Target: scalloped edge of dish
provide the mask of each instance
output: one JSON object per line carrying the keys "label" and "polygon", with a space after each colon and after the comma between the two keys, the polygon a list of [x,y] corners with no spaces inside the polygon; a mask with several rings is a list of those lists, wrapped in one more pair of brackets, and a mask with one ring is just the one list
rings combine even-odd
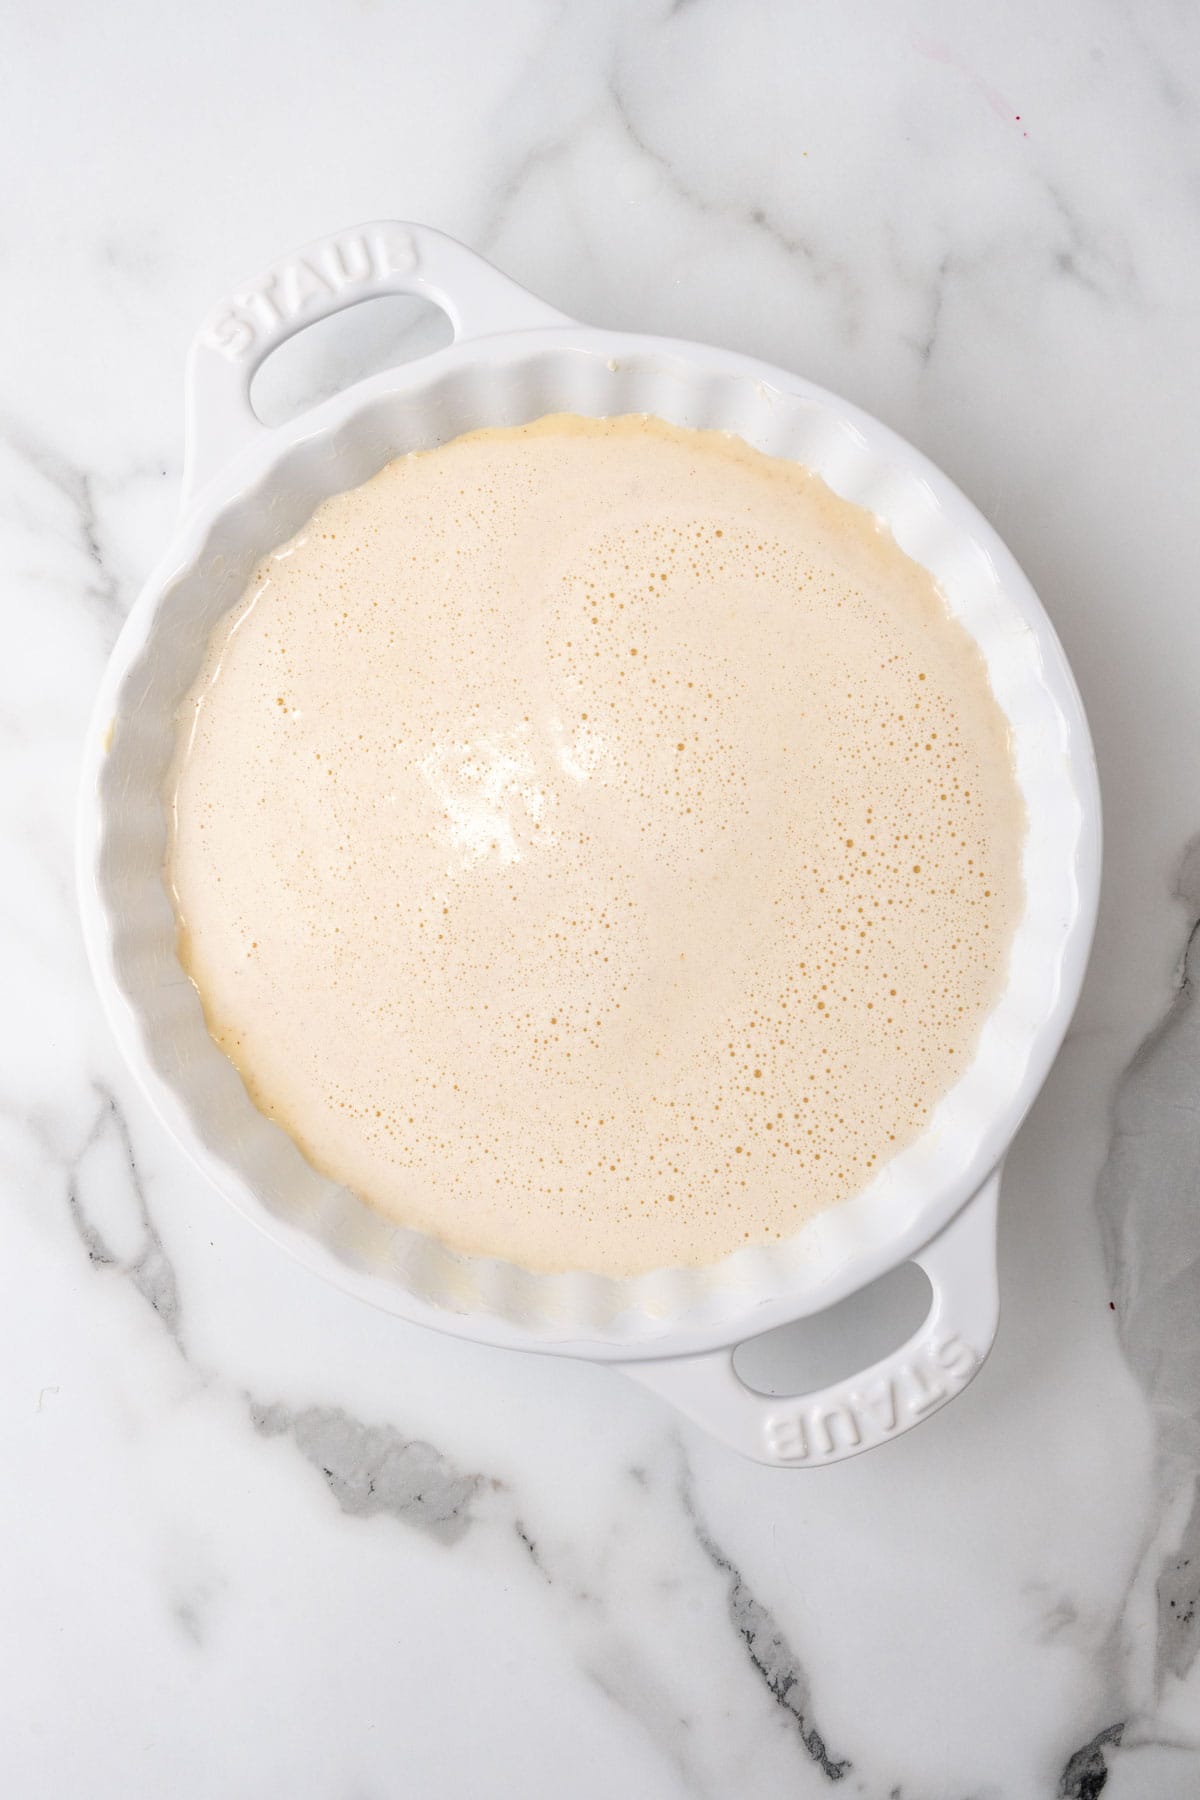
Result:
{"label": "scalloped edge of dish", "polygon": [[[1095,766],[1081,704],[1060,646],[1028,582],[990,527],[949,481],[888,429],[810,384],[717,349],[580,329],[520,333],[476,341],[360,384],[256,445],[199,499],[133,610],[110,663],[91,736],[80,818],[80,881],[89,952],[119,1040],[163,1121],[232,1202],[311,1267],[389,1310],[484,1340],[613,1356],[675,1352],[725,1342],[829,1304],[907,1257],[939,1230],[1000,1159],[1055,1055],[1078,994],[1094,921],[1100,857]],[[419,1232],[392,1224],[309,1167],[286,1134],[260,1114],[204,1027],[198,999],[175,957],[174,919],[163,885],[163,778],[174,744],[174,716],[218,616],[239,598],[254,560],[300,528],[323,497],[359,484],[394,457],[484,425],[514,424],[554,412],[655,414],[679,425],[731,431],[759,450],[813,467],[837,493],[876,514],[908,555],[928,569],[985,656],[996,697],[1010,722],[1014,763],[1029,819],[1023,860],[1026,900],[1001,998],[985,1022],[971,1066],[939,1103],[926,1130],[862,1191],[810,1220],[793,1238],[744,1248],[705,1269],[666,1269],[628,1278],[532,1272],[501,1261],[461,1255]]]}

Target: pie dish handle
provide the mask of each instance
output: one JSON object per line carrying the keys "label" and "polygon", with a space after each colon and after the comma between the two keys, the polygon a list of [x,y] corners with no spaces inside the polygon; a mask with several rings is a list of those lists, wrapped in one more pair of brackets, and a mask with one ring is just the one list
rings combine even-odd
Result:
{"label": "pie dish handle", "polygon": [[448,315],[456,342],[502,332],[570,325],[573,321],[535,297],[456,240],[424,225],[384,221],[340,231],[286,255],[255,279],[238,285],[207,319],[191,344],[186,371],[183,505],[188,506],[214,475],[252,442],[269,434],[250,404],[250,385],[257,368],[275,348],[309,325],[378,295],[413,295],[429,300]]}
{"label": "pie dish handle", "polygon": [[752,1460],[780,1467],[811,1467],[845,1460],[912,1428],[955,1397],[977,1373],[994,1342],[999,1312],[996,1249],[996,1221],[1001,1172],[998,1168],[934,1239],[911,1258],[924,1272],[932,1289],[930,1308],[918,1330],[900,1347],[861,1372],[818,1391],[772,1398],[745,1386],[734,1366],[735,1345],[700,1354],[622,1364],[625,1373],[664,1397],[695,1422]]}

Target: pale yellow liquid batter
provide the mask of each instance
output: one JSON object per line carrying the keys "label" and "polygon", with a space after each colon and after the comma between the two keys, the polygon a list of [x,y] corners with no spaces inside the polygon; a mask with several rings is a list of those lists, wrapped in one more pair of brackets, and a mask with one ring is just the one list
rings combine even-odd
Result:
{"label": "pale yellow liquid batter", "polygon": [[551,417],[519,429],[474,432],[430,453],[400,457],[366,485],[326,502],[294,542],[262,561],[240,604],[217,630],[180,720],[169,866],[184,964],[199,990],[211,1034],[240,1069],[251,1095],[317,1165],[385,1214],[459,1248],[541,1268],[619,1273],[711,1262],[744,1244],[777,1239],[860,1188],[917,1133],[970,1060],[983,1017],[999,995],[1021,902],[1023,810],[982,658],[933,585],[868,513],[836,498],[817,477],[720,434],[683,431],[652,419]]}

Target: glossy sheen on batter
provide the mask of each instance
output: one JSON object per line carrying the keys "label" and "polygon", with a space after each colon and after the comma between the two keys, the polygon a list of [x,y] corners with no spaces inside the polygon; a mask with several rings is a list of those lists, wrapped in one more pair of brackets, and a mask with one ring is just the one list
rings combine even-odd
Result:
{"label": "glossy sheen on batter", "polygon": [[311,1161],[386,1214],[464,1249],[542,1268],[614,1272],[710,1262],[745,1244],[779,1237],[861,1187],[915,1133],[970,1059],[983,1016],[998,995],[1020,906],[1023,812],[984,662],[933,586],[869,514],[836,498],[817,477],[728,438],[634,417],[597,422],[561,415],[397,459],[368,484],[326,502],[295,541],[266,559],[212,642],[181,717],[168,871],[186,964],[214,1037],[240,1069],[255,1103],[288,1130]]}

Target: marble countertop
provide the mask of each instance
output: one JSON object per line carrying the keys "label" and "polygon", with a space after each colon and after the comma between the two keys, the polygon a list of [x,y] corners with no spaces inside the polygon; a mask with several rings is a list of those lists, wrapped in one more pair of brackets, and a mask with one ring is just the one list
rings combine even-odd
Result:
{"label": "marble countertop", "polygon": [[[838,1791],[879,1800],[1189,1800],[1200,1792],[1200,946],[1200,612],[1195,593],[1200,325],[1200,26],[1172,4],[721,4],[718,0],[380,4],[59,9],[9,7],[0,244],[8,322],[0,342],[0,546],[9,644],[0,665],[3,1252],[0,1256],[0,1788],[7,1800],[459,1797],[534,1800],[770,1800]],[[713,341],[797,370],[879,414],[945,467],[1009,539],[1064,638],[1094,724],[1106,804],[1107,866],[1097,947],[1074,1030],[1011,1155],[1001,1210],[1002,1322],[995,1354],[969,1391],[908,1438],[833,1469],[778,1472],[744,1463],[613,1370],[471,1346],[401,1325],[328,1289],[257,1236],[185,1164],[131,1087],[93,999],[76,922],[70,840],[81,735],[104,658],[174,516],[181,466],[180,365],[196,322],[233,281],[327,229],[389,215],[427,220],[470,242],[550,302],[587,321]]]}

